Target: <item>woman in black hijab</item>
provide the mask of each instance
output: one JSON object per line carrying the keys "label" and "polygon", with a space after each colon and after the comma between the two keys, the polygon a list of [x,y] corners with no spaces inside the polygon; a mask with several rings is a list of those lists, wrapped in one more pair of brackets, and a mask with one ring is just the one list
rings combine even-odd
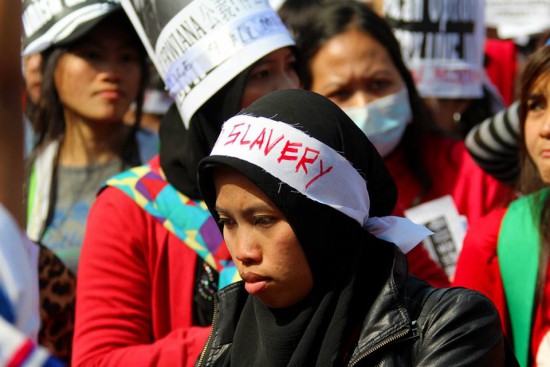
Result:
{"label": "woman in black hijab", "polygon": [[389,216],[397,199],[395,185],[374,147],[347,116],[332,102],[314,93],[300,90],[272,92],[226,122],[210,156],[202,160],[199,167],[199,184],[204,200],[222,228],[226,243],[243,281],[229,286],[218,293],[212,333],[199,361],[199,366],[302,366],[389,365],[412,366],[453,365],[506,366],[505,346],[497,312],[485,297],[473,291],[458,288],[437,290],[407,274],[406,252],[428,234],[426,229],[404,219]]}

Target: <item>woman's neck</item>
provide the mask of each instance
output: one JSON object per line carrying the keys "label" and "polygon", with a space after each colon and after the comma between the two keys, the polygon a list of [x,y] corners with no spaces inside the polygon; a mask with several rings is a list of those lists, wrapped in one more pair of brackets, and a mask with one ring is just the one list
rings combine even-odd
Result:
{"label": "woman's neck", "polygon": [[61,142],[59,157],[59,164],[74,167],[105,163],[120,155],[126,137],[129,130],[122,122],[92,121],[81,118],[65,113],[65,134]]}

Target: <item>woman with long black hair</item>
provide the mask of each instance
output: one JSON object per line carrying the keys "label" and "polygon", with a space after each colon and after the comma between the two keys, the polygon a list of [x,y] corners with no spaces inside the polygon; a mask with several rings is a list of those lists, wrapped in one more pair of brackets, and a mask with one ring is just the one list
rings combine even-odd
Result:
{"label": "woman with long black hair", "polygon": [[[140,130],[139,123],[144,90],[147,82],[147,68],[145,51],[129,20],[118,3],[106,4],[103,12],[88,22],[78,25],[69,36],[53,43],[43,51],[43,78],[41,95],[31,119],[35,128],[37,144],[30,157],[30,166],[27,233],[32,240],[41,243],[53,251],[76,276],[88,213],[97,192],[105,180],[111,176],[151,158],[158,149],[158,141],[155,135]],[[129,126],[123,123],[123,116],[135,101],[138,112],[133,125]],[[89,1],[88,7],[94,7],[94,1]]]}

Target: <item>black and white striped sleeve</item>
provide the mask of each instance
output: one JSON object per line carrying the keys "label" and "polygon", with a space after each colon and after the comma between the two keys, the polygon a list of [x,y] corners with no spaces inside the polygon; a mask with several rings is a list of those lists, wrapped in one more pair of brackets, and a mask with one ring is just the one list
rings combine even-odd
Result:
{"label": "black and white striped sleeve", "polygon": [[466,146],[469,152],[477,164],[485,171],[497,179],[510,185],[514,185],[518,179],[520,166],[519,162],[518,147],[518,141],[520,133],[519,115],[518,113],[519,101],[516,101],[506,109],[501,111],[477,125],[469,132],[465,140]]}

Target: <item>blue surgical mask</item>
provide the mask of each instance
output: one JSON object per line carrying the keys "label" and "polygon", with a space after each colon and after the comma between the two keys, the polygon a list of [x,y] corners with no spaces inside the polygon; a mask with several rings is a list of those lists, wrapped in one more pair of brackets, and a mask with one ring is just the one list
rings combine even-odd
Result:
{"label": "blue surgical mask", "polygon": [[404,134],[406,127],[412,120],[412,115],[407,88],[404,88],[397,93],[381,98],[363,106],[343,109],[344,111],[364,133],[374,145],[382,157],[386,156],[394,150],[401,140]]}

